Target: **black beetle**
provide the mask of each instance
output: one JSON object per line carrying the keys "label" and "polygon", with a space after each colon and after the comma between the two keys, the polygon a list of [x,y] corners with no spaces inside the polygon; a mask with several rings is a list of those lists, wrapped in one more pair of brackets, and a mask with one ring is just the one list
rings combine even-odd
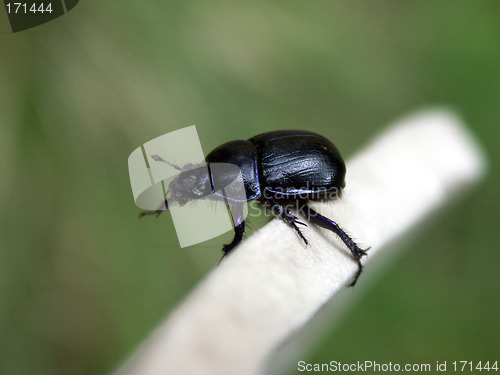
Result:
{"label": "black beetle", "polygon": [[[205,161],[209,171],[212,163],[229,163],[237,166],[241,170],[247,201],[257,199],[295,230],[307,246],[308,242],[297,225],[306,225],[290,212],[290,208],[292,204],[311,222],[336,233],[350,250],[358,264],[358,270],[350,286],[355,284],[362,270],[361,258],[366,254],[366,250],[361,249],[340,227],[337,223],[321,215],[308,206],[307,202],[313,200],[326,200],[336,198],[345,186],[346,167],[341,155],[333,143],[324,137],[309,131],[285,130],[265,133],[253,137],[248,140],[236,140],[221,145],[208,154]],[[216,191],[216,185],[224,186],[227,176],[203,172],[203,168],[196,168],[192,165],[181,168],[163,159],[157,155],[150,155],[154,160],[168,163],[182,172],[169,184],[169,200],[183,205],[190,200],[199,199]],[[223,257],[227,255],[241,242],[245,229],[245,222],[242,215],[237,214],[234,224],[235,236],[231,243],[223,246]],[[166,201],[156,212],[145,212],[140,215],[159,214],[169,205]],[[233,202],[232,212],[238,212],[239,202]]]}

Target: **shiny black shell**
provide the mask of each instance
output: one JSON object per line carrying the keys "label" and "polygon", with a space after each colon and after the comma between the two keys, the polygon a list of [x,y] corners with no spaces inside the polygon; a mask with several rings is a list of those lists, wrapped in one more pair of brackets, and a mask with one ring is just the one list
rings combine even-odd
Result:
{"label": "shiny black shell", "polygon": [[[344,188],[346,169],[345,164],[335,145],[326,138],[313,132],[294,130],[285,130],[265,133],[253,137],[246,141],[242,140],[231,141],[216,148],[205,158],[209,168],[211,163],[229,163],[237,165],[241,170],[248,200],[252,200],[264,193],[271,193],[283,198],[290,199],[299,196],[303,199],[319,199],[327,197],[328,193]],[[226,183],[225,176],[211,174],[212,186],[215,190]]]}

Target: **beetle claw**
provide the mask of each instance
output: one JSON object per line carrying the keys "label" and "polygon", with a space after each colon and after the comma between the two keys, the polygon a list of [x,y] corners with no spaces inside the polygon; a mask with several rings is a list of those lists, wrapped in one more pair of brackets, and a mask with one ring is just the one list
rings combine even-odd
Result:
{"label": "beetle claw", "polygon": [[363,267],[361,263],[358,258],[358,269],[355,275],[353,281],[347,286],[349,287],[353,287],[356,283],[362,271]]}

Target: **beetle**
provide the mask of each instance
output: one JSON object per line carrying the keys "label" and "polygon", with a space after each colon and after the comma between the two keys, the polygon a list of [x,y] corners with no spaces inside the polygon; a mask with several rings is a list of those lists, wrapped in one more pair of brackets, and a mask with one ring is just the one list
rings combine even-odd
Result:
{"label": "beetle", "polygon": [[[325,137],[309,131],[293,130],[282,130],[264,133],[245,140],[230,141],[216,148],[207,155],[203,167],[190,164],[182,168],[155,155],[150,155],[154,160],[166,163],[181,171],[169,185],[167,198],[170,203],[175,202],[182,206],[188,201],[202,198],[225,186],[233,178],[225,172],[215,174],[211,167],[219,163],[228,163],[237,166],[241,172],[246,196],[244,201],[258,200],[295,230],[304,243],[308,246],[308,241],[297,225],[308,225],[299,221],[289,208],[293,205],[312,223],[336,233],[349,249],[358,265],[357,273],[349,286],[354,286],[362,271],[361,258],[367,254],[367,249],[361,249],[337,223],[313,210],[307,203],[311,201],[335,199],[345,187],[346,166],[343,159],[335,145]],[[232,207],[234,226],[234,237],[231,243],[224,245],[222,259],[230,253],[242,240],[245,229],[242,206],[243,202],[231,201],[231,197],[225,197]],[[140,216],[151,214],[159,214],[169,206],[167,200],[157,211],[140,213]]]}

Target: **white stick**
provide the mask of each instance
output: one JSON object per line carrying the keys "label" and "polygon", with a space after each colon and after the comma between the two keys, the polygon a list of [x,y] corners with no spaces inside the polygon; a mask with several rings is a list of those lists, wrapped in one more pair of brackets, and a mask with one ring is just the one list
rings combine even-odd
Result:
{"label": "white stick", "polygon": [[[235,250],[219,267],[215,268],[139,349],[117,373],[121,375],[201,374],[255,374],[260,372],[265,359],[290,333],[306,323],[321,306],[340,289],[348,285],[358,267],[349,253],[334,234],[310,225],[302,229],[311,246],[306,247],[293,230],[280,220],[273,220]],[[481,176],[483,169],[482,154],[454,115],[446,111],[434,110],[421,113],[403,120],[388,130],[349,162],[346,180],[347,186],[340,200],[313,205],[320,213],[335,220],[364,247],[371,246],[365,265],[392,239],[403,234],[457,192],[469,186]]]}

